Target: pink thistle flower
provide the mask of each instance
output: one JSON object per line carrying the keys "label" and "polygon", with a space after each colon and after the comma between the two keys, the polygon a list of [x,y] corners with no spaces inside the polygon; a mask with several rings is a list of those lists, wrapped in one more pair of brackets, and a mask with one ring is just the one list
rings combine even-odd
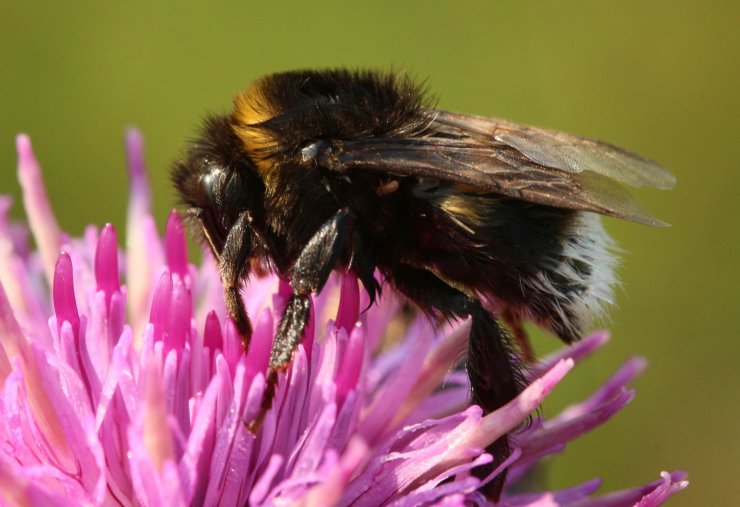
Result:
{"label": "pink thistle flower", "polygon": [[[478,406],[467,407],[468,386],[465,375],[453,370],[469,331],[467,323],[436,330],[420,318],[392,345],[383,340],[399,305],[391,294],[362,314],[368,302],[352,276],[335,276],[316,299],[310,326],[289,370],[281,379],[274,403],[258,435],[248,433],[246,423],[258,413],[277,315],[288,296],[290,287],[273,277],[252,280],[242,296],[255,325],[251,351],[245,356],[234,324],[226,319],[219,277],[208,255],[200,267],[188,262],[182,221],[173,211],[162,240],[151,217],[140,135],[132,131],[127,138],[131,193],[125,256],[113,226],[87,228],[82,238],[69,237],[57,226],[28,137],[18,136],[19,173],[29,225],[38,250],[29,249],[26,228],[8,221],[9,198],[0,199],[0,503],[12,505],[213,505],[394,506],[487,504],[476,491],[482,482],[470,470],[493,460],[483,449],[501,435],[520,427],[573,366],[607,342],[607,334],[599,332],[531,368],[528,388],[510,404],[484,417]],[[629,402],[635,393],[626,387],[645,365],[634,358],[584,401],[545,421],[538,418],[514,434],[515,450],[505,464],[511,472],[501,503],[514,506],[576,505],[585,506],[658,505],[687,485],[682,472],[662,473],[659,481],[639,488],[594,497],[598,479],[561,491],[523,491],[516,484],[543,457],[560,452],[569,441],[605,422]]]}

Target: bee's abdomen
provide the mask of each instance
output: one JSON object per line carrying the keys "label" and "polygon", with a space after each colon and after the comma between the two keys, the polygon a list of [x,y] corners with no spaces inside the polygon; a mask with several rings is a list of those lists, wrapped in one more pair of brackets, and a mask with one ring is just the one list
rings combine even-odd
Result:
{"label": "bee's abdomen", "polygon": [[[603,314],[606,306],[613,302],[614,270],[616,260],[612,253],[613,243],[605,231],[598,215],[592,213],[560,209],[513,200],[488,196],[467,197],[458,208],[464,211],[453,218],[447,227],[454,228],[457,222],[463,222],[454,234],[444,234],[448,240],[454,236],[457,241],[447,241],[456,248],[448,255],[438,251],[430,255],[438,260],[433,268],[444,278],[468,288],[493,304],[494,308],[515,319],[534,322],[569,342],[579,338],[591,324]],[[440,243],[440,248],[450,248]]]}
{"label": "bee's abdomen", "polygon": [[604,229],[599,216],[593,213],[576,212],[561,239],[561,250],[558,254],[544,257],[535,276],[522,280],[535,303],[529,313],[529,318],[549,329],[568,342],[579,338],[593,322],[603,315],[606,306],[614,302],[613,287],[617,282],[614,272],[617,260],[613,253],[613,242]]}

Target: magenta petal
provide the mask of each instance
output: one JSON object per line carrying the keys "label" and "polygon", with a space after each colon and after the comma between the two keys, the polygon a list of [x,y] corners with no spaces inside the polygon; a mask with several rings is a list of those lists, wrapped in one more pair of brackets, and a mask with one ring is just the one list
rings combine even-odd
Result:
{"label": "magenta petal", "polygon": [[577,363],[592,354],[608,342],[610,338],[609,332],[604,331],[597,331],[568,347],[563,348],[552,355],[540,361],[535,365],[530,368],[527,374],[529,379],[537,378],[541,376],[561,360],[570,358]]}
{"label": "magenta petal", "polygon": [[184,277],[188,274],[187,250],[183,223],[177,211],[173,210],[170,214],[167,222],[165,236],[165,248],[167,264],[171,273]]}
{"label": "magenta petal", "polygon": [[0,380],[4,379],[11,371],[9,360],[18,355],[19,355],[27,361],[30,356],[30,353],[26,339],[16,319],[12,308],[7,298],[3,285],[0,282],[0,368]]}
{"label": "magenta petal", "polygon": [[116,231],[112,224],[106,224],[101,231],[96,250],[94,263],[95,275],[97,286],[97,290],[105,292],[106,308],[106,312],[110,304],[111,296],[120,290],[118,262],[118,248]]}
{"label": "magenta petal", "polygon": [[[470,331],[470,320],[467,320],[453,331],[448,333],[442,338],[436,341],[431,349],[426,355],[423,366],[416,380],[403,405],[398,411],[393,420],[397,422],[405,421],[408,415],[432,395],[434,391],[438,390],[438,386],[443,384],[447,386],[446,391],[453,390],[454,380],[450,374],[450,365],[455,363],[464,353]],[[436,405],[436,409],[441,411],[440,416],[444,416],[454,412],[456,410],[449,410],[445,412],[444,405]],[[465,390],[469,389],[467,378],[465,376]],[[462,406],[458,403],[458,410],[462,410],[467,403]],[[445,391],[441,391],[440,395],[444,395]]]}
{"label": "magenta petal", "polygon": [[75,495],[54,494],[45,490],[32,475],[28,473],[20,467],[13,467],[9,464],[0,463],[0,500],[5,505],[12,505],[41,507],[45,506],[66,507],[75,507],[82,503],[83,498],[75,498]]}
{"label": "magenta petal", "polygon": [[80,321],[75,296],[72,266],[72,262],[69,256],[66,252],[62,252],[56,264],[54,275],[53,293],[54,309],[57,320],[57,330],[61,334],[61,327],[64,322],[69,322],[72,327],[75,336],[79,336]]}
{"label": "magenta petal", "polygon": [[179,352],[177,356],[178,363],[176,381],[173,392],[173,405],[169,412],[172,416],[173,421],[177,423],[174,429],[178,438],[176,450],[178,459],[181,458],[186,436],[191,430],[190,408],[191,380],[191,350],[187,348]]}
{"label": "magenta petal", "polygon": [[273,332],[274,320],[271,312],[265,309],[259,316],[256,322],[246,361],[246,374],[247,378],[251,379],[258,373],[265,373],[268,367],[273,339]]}
{"label": "magenta petal", "polygon": [[[449,498],[453,496],[465,494],[472,494],[482,483],[479,479],[467,476],[470,470],[478,466],[492,462],[489,455],[480,455],[472,461],[447,469],[442,473],[401,496],[391,503],[390,507],[413,507],[417,505],[429,505],[436,500]],[[515,449],[509,459],[491,475],[496,476],[518,456],[518,450]],[[461,473],[465,478],[461,480],[449,480]]]}
{"label": "magenta petal", "polygon": [[[520,437],[520,444],[524,449],[524,456],[517,466],[526,468],[546,455],[561,451],[565,444],[607,421],[627,404],[634,397],[634,392],[626,390],[625,386],[644,368],[644,361],[638,358],[633,358],[622,366],[622,368],[586,401],[570,407],[557,416],[543,423],[541,427],[531,430]],[[516,469],[512,472],[512,477],[517,477],[523,472]]]}
{"label": "magenta petal", "polygon": [[217,392],[217,408],[215,424],[216,433],[211,456],[204,505],[217,505],[220,499],[230,450],[233,442],[233,434],[235,427],[234,419],[236,414],[236,405],[233,401],[233,381],[230,375],[228,367],[222,359],[217,359],[217,363],[215,376],[221,377],[221,390]]}
{"label": "magenta petal", "polygon": [[349,337],[348,344],[341,362],[340,371],[337,377],[336,383],[337,387],[337,400],[340,405],[343,402],[348,392],[356,388],[363,366],[365,351],[365,335],[364,328],[358,324],[353,327]]}
{"label": "magenta petal", "polygon": [[576,486],[555,492],[553,496],[558,503],[566,505],[580,501],[592,494],[601,486],[602,480],[597,478]]}
{"label": "magenta petal", "polygon": [[173,436],[166,421],[168,417],[168,409],[167,396],[163,389],[163,382],[165,374],[160,373],[160,367],[153,359],[145,364],[142,373],[143,399],[141,421],[143,432],[143,441],[148,457],[157,469],[161,469],[166,461],[173,460],[175,456]]}
{"label": "magenta petal", "polygon": [[301,451],[292,467],[292,472],[296,475],[301,476],[317,469],[323,458],[324,451],[331,436],[337,416],[337,406],[332,403],[328,403],[323,407],[323,411],[319,414],[305,440],[301,442]]}
{"label": "magenta petal", "polygon": [[471,439],[465,443],[483,448],[518,425],[541,404],[544,399],[574,366],[573,360],[568,359],[560,361],[545,374],[531,384],[516,398],[503,407],[482,418],[482,423]]}
{"label": "magenta petal", "polygon": [[55,460],[59,460],[60,466],[65,466],[68,473],[81,473],[83,480],[89,484],[96,479],[97,468],[93,454],[93,450],[87,440],[89,433],[85,430],[94,428],[94,419],[85,390],[79,377],[59,359],[47,356],[46,352],[34,346],[33,350],[34,360],[38,367],[40,385],[47,396],[49,406],[53,411],[60,428],[65,437],[65,442],[75,462],[63,464],[65,460],[69,460],[69,456],[63,455],[58,451],[67,452],[65,448],[48,448]]}
{"label": "magenta petal", "polygon": [[[209,483],[205,499],[206,506],[219,504],[232,505],[238,505],[244,483],[244,476],[255,437],[247,433],[244,422],[254,415],[261,400],[261,394],[265,386],[260,375],[252,382],[247,395],[248,405],[242,413],[237,412],[233,404],[228,412],[227,417],[217,434],[209,476]],[[241,393],[234,392],[234,397],[240,397]]]}
{"label": "magenta petal", "polygon": [[172,278],[169,272],[164,272],[161,276],[152,301],[149,322],[153,325],[154,331],[154,342],[161,341],[168,330],[173,289],[173,283]]}
{"label": "magenta petal", "polygon": [[680,471],[671,473],[661,472],[661,480],[636,488],[611,493],[588,499],[578,503],[578,507],[654,507],[660,505],[666,501],[669,497],[687,487],[686,474]]}
{"label": "magenta petal", "polygon": [[457,445],[479,425],[481,412],[478,407],[472,407],[464,412],[438,421],[427,421],[417,425],[407,427],[395,435],[381,455],[372,460],[361,475],[349,485],[344,500],[354,505],[370,507],[383,504],[398,494],[403,494],[416,485],[432,478],[431,474],[438,475],[434,472],[448,463],[454,467],[463,461],[468,461],[481,453],[479,449],[475,449],[464,444]]}
{"label": "magenta petal", "polygon": [[354,274],[350,272],[342,278],[342,282],[340,294],[340,300],[335,324],[337,328],[344,328],[349,333],[358,319],[359,315],[359,305],[360,301],[358,281]]}
{"label": "magenta petal", "polygon": [[[112,366],[108,369],[106,378],[102,381],[100,397],[96,410],[96,425],[99,429],[104,420],[109,414],[108,410],[115,403],[114,398],[119,388],[119,382],[122,376],[127,374],[131,375],[130,368],[126,360],[126,351],[131,344],[131,338],[130,331],[122,334],[120,339],[113,351],[111,360]],[[110,417],[122,416],[119,414],[114,414]],[[116,407],[111,410],[117,410],[120,407]]]}
{"label": "magenta petal", "polygon": [[506,496],[505,500],[508,505],[516,506],[520,505],[525,506],[539,505],[538,502],[548,505],[562,505],[566,506],[575,505],[581,505],[579,503],[595,492],[600,486],[602,481],[599,479],[594,479],[580,485],[555,492],[535,493],[511,494]]}
{"label": "magenta petal", "polygon": [[[284,413],[300,414],[304,412],[307,401],[309,374],[309,366],[307,357],[303,348],[299,347],[294,356],[293,363],[290,374],[283,382],[276,397],[275,406]],[[301,416],[281,418],[276,423],[276,434],[281,436],[280,440],[274,443],[273,452],[289,455],[297,452],[293,444],[299,437],[302,428],[306,423]]]}
{"label": "magenta petal", "polygon": [[534,455],[538,459],[547,454],[547,450],[556,450],[557,446],[561,446],[595,428],[607,421],[623,408],[634,397],[634,392],[624,390],[622,394],[594,409],[590,412],[580,415],[560,424],[538,430],[523,443],[524,454],[523,461],[525,462]]}
{"label": "magenta petal", "polygon": [[22,134],[16,137],[16,145],[18,156],[18,176],[23,192],[23,199],[30,227],[41,254],[48,281],[53,279],[54,268],[63,240],[63,235],[57,223],[48,198],[41,174],[41,168],[32,149],[30,138],[26,135]]}
{"label": "magenta petal", "polygon": [[181,279],[178,277],[173,280],[173,285],[171,303],[169,314],[168,332],[164,340],[164,352],[165,354],[170,350],[182,351],[190,334],[192,313],[192,298],[189,290]]}
{"label": "magenta petal", "polygon": [[239,333],[232,319],[228,318],[225,324],[225,330],[223,342],[224,346],[223,354],[232,372],[235,372],[237,363],[244,353],[242,341]]}
{"label": "magenta petal", "polygon": [[249,500],[251,505],[261,505],[265,498],[273,488],[273,483],[276,476],[283,466],[285,461],[284,457],[278,454],[273,454],[270,459],[266,467],[252,489]]}
{"label": "magenta petal", "polygon": [[180,463],[182,474],[186,479],[185,483],[188,489],[188,496],[192,497],[195,505],[201,505],[205,495],[207,484],[207,475],[214,443],[216,429],[214,425],[217,397],[218,393],[221,388],[219,377],[215,377],[206,390],[200,404],[198,412],[194,419],[193,424],[184,454]]}
{"label": "magenta petal", "polygon": [[636,507],[654,507],[660,505],[670,498],[674,494],[684,489],[689,485],[686,479],[686,474],[682,472],[674,472],[670,474],[667,472],[661,472],[662,481],[657,486],[654,490],[642,497],[636,505]]}
{"label": "magenta petal", "polygon": [[[376,440],[388,429],[388,425],[394,418],[398,409],[403,405],[423,364],[425,352],[428,350],[430,338],[428,334],[422,333],[416,339],[405,344],[408,348],[402,356],[403,361],[397,365],[390,377],[377,392],[371,405],[367,409],[368,413],[358,433],[369,442],[374,444]],[[412,337],[416,334],[413,329],[409,332]]]}
{"label": "magenta petal", "polygon": [[621,366],[619,370],[600,388],[584,402],[569,407],[556,417],[547,422],[549,427],[557,424],[591,412],[595,410],[601,405],[608,402],[616,397],[621,396],[627,385],[645,369],[646,365],[646,361],[641,358],[631,358]]}
{"label": "magenta petal", "polygon": [[127,218],[126,259],[126,280],[129,293],[130,314],[133,320],[133,325],[138,335],[146,323],[151,297],[150,290],[152,282],[156,280],[155,274],[160,267],[159,259],[153,252],[157,247],[156,228],[150,215],[150,191],[145,169],[142,136],[137,129],[129,129],[126,133],[126,152],[129,181],[129,202]]}
{"label": "magenta petal", "polygon": [[[10,359],[2,343],[5,340],[0,339],[0,387],[4,383],[5,379],[11,374],[12,370]],[[2,329],[3,325],[2,320],[0,317],[0,333],[2,333]],[[2,290],[2,286],[0,284],[0,291]],[[0,313],[2,310],[0,308]],[[0,305],[2,304],[0,301]]]}
{"label": "magenta petal", "polygon": [[339,462],[331,471],[326,478],[308,492],[303,500],[303,504],[307,507],[322,507],[326,505],[333,505],[340,500],[344,490],[351,477],[367,458],[369,450],[366,444],[362,439],[356,437],[349,441],[347,448]]}
{"label": "magenta petal", "polygon": [[127,165],[130,183],[130,197],[136,204],[131,203],[129,208],[137,208],[139,202],[148,211],[150,196],[149,185],[147,179],[144,158],[144,145],[143,138],[140,132],[136,129],[131,128],[126,131],[125,139],[126,151]]}
{"label": "magenta petal", "polygon": [[210,349],[211,353],[213,353],[217,350],[222,349],[223,345],[223,342],[220,323],[215,311],[210,311],[207,316],[204,331],[204,346]]}

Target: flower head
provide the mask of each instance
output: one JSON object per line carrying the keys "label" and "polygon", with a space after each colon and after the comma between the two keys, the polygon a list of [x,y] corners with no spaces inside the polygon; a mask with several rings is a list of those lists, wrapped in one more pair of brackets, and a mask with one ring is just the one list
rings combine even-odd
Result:
{"label": "flower head", "polygon": [[400,306],[390,293],[366,312],[367,298],[352,275],[335,275],[316,300],[306,335],[281,383],[259,434],[249,433],[247,423],[258,413],[276,320],[291,291],[288,285],[271,276],[252,280],[242,296],[255,325],[249,353],[245,355],[234,324],[226,317],[217,269],[208,255],[199,267],[188,261],[183,225],[177,213],[171,213],[162,240],[149,213],[149,195],[139,134],[130,132],[127,141],[131,188],[125,255],[113,225],[87,228],[82,238],[66,236],[54,219],[28,137],[18,136],[19,173],[29,225],[38,250],[30,249],[26,227],[8,221],[9,198],[0,199],[0,502],[15,505],[306,505],[402,506],[486,504],[477,490],[482,482],[470,470],[492,461],[485,446],[514,429],[515,450],[503,466],[511,471],[502,502],[509,505],[657,505],[687,485],[681,472],[663,473],[661,479],[644,487],[594,497],[598,479],[566,490],[524,492],[515,486],[541,458],[561,451],[568,442],[606,421],[629,402],[634,393],[625,387],[643,367],[641,359],[630,360],[588,399],[551,418],[521,425],[572,367],[606,342],[606,333],[597,333],[531,368],[525,392],[503,408],[485,416],[477,406],[467,406],[467,377],[454,369],[470,329],[465,322],[436,329],[420,317],[395,342],[385,339]]}

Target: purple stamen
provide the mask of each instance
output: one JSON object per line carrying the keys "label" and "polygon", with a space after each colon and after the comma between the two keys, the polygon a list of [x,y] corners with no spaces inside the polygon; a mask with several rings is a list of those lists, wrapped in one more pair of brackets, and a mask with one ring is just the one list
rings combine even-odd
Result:
{"label": "purple stamen", "polygon": [[73,271],[71,258],[66,252],[62,252],[57,261],[54,274],[53,295],[54,309],[57,321],[57,329],[60,334],[63,322],[69,322],[72,328],[75,337],[79,336],[80,320],[77,307],[74,288]]}
{"label": "purple stamen", "polygon": [[118,248],[116,231],[112,224],[106,224],[101,231],[95,254],[94,267],[97,290],[105,292],[106,308],[109,308],[112,295],[119,292],[120,288],[118,262]]}
{"label": "purple stamen", "polygon": [[178,275],[183,278],[188,274],[187,250],[183,223],[177,211],[173,210],[169,216],[166,228],[165,237],[165,251],[167,264],[171,273]]}

